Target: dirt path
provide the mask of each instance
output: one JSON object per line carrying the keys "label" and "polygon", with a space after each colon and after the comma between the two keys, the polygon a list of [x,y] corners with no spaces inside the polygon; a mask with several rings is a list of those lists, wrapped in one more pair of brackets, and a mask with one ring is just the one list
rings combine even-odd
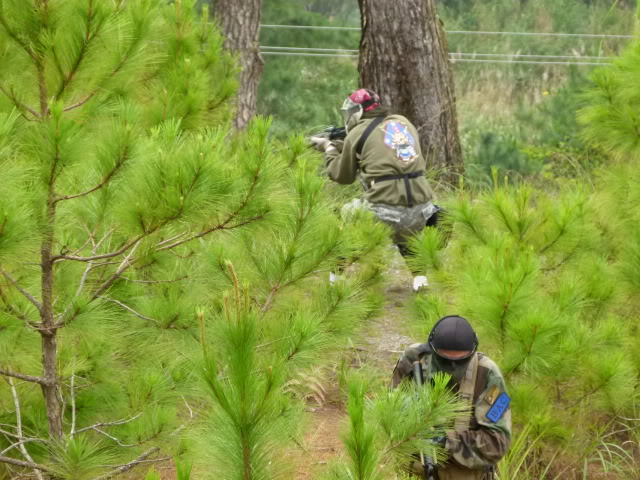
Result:
{"label": "dirt path", "polygon": [[[412,300],[411,277],[400,254],[394,249],[394,256],[389,270],[386,275],[387,284],[384,290],[385,305],[380,315],[370,321],[361,338],[357,340],[351,353],[351,363],[353,368],[364,366],[370,367],[385,380],[389,377],[400,354],[413,340],[404,335],[405,325],[408,308]],[[341,397],[336,378],[333,383],[327,386],[326,401],[321,405],[308,405],[311,421],[296,460],[296,480],[309,480],[316,479],[332,460],[343,454],[343,448],[340,438],[340,433],[345,423],[346,417],[344,401]]]}

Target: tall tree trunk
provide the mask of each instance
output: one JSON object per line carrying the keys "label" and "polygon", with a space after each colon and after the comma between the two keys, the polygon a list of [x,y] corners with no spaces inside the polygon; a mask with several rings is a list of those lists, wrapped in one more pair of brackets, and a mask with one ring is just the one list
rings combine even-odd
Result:
{"label": "tall tree trunk", "polygon": [[56,209],[54,199],[52,178],[50,185],[50,189],[47,202],[47,224],[44,229],[41,250],[41,269],[42,295],[41,328],[43,377],[46,383],[42,387],[47,415],[50,436],[55,439],[59,439],[63,437],[62,408],[60,386],[58,377],[57,336],[57,329],[53,309],[54,275],[52,257]]}
{"label": "tall tree trunk", "polygon": [[225,48],[237,54],[241,68],[235,118],[234,122],[237,129],[245,128],[256,111],[257,90],[264,63],[259,53],[259,36],[261,5],[261,0],[216,0],[213,5],[213,11],[219,21],[225,40]]}
{"label": "tall tree trunk", "polygon": [[453,174],[463,172],[463,161],[458,132],[456,106],[453,79],[448,59],[448,50],[442,26],[436,15],[435,0],[359,0],[362,26],[359,67],[361,85],[375,91],[381,95],[383,103],[389,106],[392,112],[402,114],[414,123],[419,132],[422,150],[430,167],[445,169]]}

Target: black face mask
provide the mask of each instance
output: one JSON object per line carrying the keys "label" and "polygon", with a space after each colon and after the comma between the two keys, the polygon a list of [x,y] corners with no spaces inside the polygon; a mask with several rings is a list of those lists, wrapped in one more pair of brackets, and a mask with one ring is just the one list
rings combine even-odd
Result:
{"label": "black face mask", "polygon": [[438,356],[434,351],[433,358],[433,362],[437,370],[451,375],[454,382],[459,384],[464,376],[473,355],[461,360],[451,360]]}

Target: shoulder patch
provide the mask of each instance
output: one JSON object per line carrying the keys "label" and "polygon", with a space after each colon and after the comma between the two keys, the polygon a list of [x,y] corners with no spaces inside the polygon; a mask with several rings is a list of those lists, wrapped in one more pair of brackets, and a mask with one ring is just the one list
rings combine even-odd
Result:
{"label": "shoulder patch", "polygon": [[405,164],[412,163],[418,156],[415,148],[416,142],[408,127],[404,123],[397,121],[389,121],[384,124],[384,143],[390,148],[395,150],[396,158]]}
{"label": "shoulder patch", "polygon": [[495,423],[499,421],[509,407],[511,400],[509,396],[504,392],[502,392],[495,401],[487,413],[486,418],[493,423]]}

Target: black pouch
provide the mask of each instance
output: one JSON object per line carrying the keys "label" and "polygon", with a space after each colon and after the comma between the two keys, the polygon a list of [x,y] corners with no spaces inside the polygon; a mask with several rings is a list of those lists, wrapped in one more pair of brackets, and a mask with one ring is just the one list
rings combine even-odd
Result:
{"label": "black pouch", "polygon": [[433,227],[437,226],[441,212],[443,212],[443,209],[437,205],[434,205],[435,209],[435,212],[427,219],[426,224],[427,227]]}

